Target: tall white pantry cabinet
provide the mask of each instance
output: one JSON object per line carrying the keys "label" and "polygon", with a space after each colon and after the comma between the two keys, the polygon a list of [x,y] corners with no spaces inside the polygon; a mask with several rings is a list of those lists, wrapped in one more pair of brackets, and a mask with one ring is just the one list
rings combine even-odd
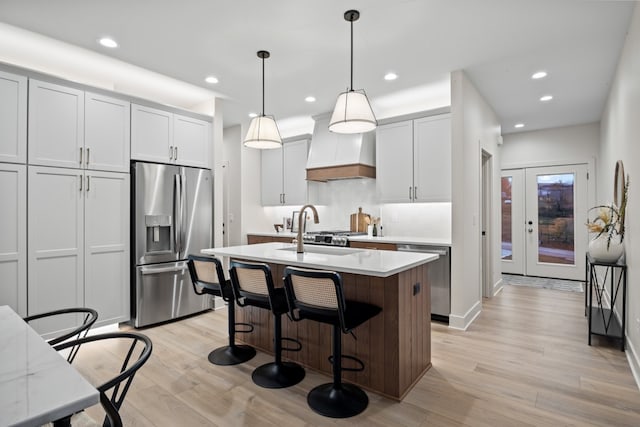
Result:
{"label": "tall white pantry cabinet", "polygon": [[9,305],[21,316],[27,315],[27,230],[26,217],[27,199],[26,195],[27,173],[26,161],[27,109],[27,78],[22,76],[0,71],[0,201],[0,271],[0,305]]}
{"label": "tall white pantry cabinet", "polygon": [[[30,78],[27,103],[27,78],[21,77],[19,90],[6,83],[6,73],[0,72],[0,162],[15,158],[22,160],[19,165],[0,163],[0,197],[9,203],[0,207],[0,273],[3,279],[0,288],[0,305],[7,304],[23,316],[61,308],[84,306],[96,309],[99,315],[97,325],[127,321],[129,317],[129,206],[130,102]],[[24,137],[17,146],[7,135],[28,135],[28,142]],[[18,91],[24,102],[17,102],[11,95]],[[16,151],[25,153],[22,158]],[[12,133],[7,130],[20,129]]]}

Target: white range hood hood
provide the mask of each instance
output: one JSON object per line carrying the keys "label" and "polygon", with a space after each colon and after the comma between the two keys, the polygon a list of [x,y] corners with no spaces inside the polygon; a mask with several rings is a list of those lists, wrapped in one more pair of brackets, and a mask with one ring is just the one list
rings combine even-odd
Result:
{"label": "white range hood hood", "polygon": [[315,122],[307,164],[307,180],[316,181],[322,181],[357,178],[375,178],[375,131],[362,134],[337,134],[329,131],[328,127],[330,116],[327,114],[313,117]]}

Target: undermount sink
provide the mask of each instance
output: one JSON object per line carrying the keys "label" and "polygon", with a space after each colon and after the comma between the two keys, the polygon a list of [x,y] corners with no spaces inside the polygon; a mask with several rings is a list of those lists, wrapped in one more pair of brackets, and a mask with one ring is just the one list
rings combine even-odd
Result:
{"label": "undermount sink", "polygon": [[[314,253],[332,255],[347,255],[363,251],[360,249],[340,247],[324,246],[310,245],[304,245],[304,253]],[[294,252],[298,249],[294,246],[293,247],[283,248],[278,250]]]}

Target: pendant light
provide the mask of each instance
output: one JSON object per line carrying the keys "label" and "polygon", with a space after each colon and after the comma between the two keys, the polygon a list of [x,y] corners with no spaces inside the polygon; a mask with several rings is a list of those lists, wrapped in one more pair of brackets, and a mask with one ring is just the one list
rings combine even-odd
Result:
{"label": "pendant light", "polygon": [[351,62],[350,87],[344,92],[339,95],[332,115],[330,121],[329,130],[333,132],[345,134],[361,133],[371,131],[377,127],[377,121],[371,107],[365,92],[363,89],[357,90],[353,90],[353,22],[359,19],[359,11],[355,10],[347,10],[344,15],[344,19],[351,23]]}
{"label": "pendant light", "polygon": [[277,125],[273,116],[268,116],[264,114],[264,60],[270,57],[270,53],[267,51],[257,51],[257,55],[262,61],[262,111],[260,115],[252,119],[244,143],[245,146],[250,148],[265,149],[273,149],[282,147],[282,140]]}

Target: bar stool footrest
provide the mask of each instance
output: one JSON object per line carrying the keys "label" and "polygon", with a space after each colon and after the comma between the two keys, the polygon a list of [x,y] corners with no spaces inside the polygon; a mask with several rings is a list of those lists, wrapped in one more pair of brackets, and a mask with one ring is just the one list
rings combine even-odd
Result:
{"label": "bar stool footrest", "polygon": [[336,386],[332,383],[327,383],[318,386],[311,390],[307,396],[307,401],[310,408],[317,413],[324,416],[335,418],[348,418],[360,414],[367,408],[369,400],[367,394],[360,388],[352,384],[346,383]]}
{"label": "bar stool footrest", "polygon": [[[238,333],[250,333],[254,331],[254,326],[251,324],[241,322],[237,322],[234,324],[235,332]],[[238,329],[239,326],[245,328],[247,329]]]}
{"label": "bar stool footrest", "polygon": [[256,355],[256,351],[253,347],[245,345],[234,345],[232,346],[226,346],[215,349],[208,356],[209,362],[216,365],[228,366],[243,363],[251,359]]}
{"label": "bar stool footrest", "polygon": [[[341,354],[341,359],[347,359],[355,362],[359,366],[357,367],[347,367],[341,366],[341,370],[343,371],[354,372],[359,372],[363,371],[365,366],[364,365],[363,361],[353,356]],[[333,366],[333,360],[334,358],[332,354],[328,359],[332,366]],[[342,365],[342,360],[340,362]]]}
{"label": "bar stool footrest", "polygon": [[281,337],[281,342],[287,341],[296,344],[296,347],[287,347],[283,346],[282,349],[284,351],[296,352],[301,351],[302,347],[302,345],[300,341],[296,339],[287,337]]}

